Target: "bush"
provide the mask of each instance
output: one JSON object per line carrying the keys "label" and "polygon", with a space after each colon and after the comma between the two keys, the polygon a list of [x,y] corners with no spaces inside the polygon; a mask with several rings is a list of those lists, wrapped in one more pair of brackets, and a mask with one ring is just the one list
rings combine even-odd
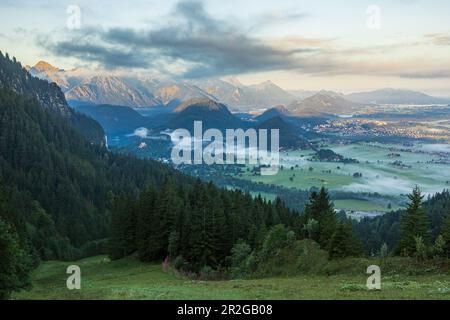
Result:
{"label": "bush", "polygon": [[174,261],[174,268],[177,270],[184,271],[188,271],[189,269],[189,263],[181,256],[177,256]]}
{"label": "bush", "polygon": [[298,255],[297,262],[297,270],[301,273],[317,273],[321,272],[328,262],[328,253],[324,250],[320,249],[319,244],[314,241],[310,240],[303,240],[296,243]]}
{"label": "bush", "polygon": [[81,253],[80,259],[82,258],[106,254],[108,251],[108,239],[102,239],[100,240],[90,241],[84,244],[80,249]]}
{"label": "bush", "polygon": [[441,235],[439,235],[436,239],[435,243],[433,247],[433,254],[435,258],[441,258],[445,256],[445,249],[446,243],[443,236]]}
{"label": "bush", "polygon": [[265,238],[260,252],[258,256],[261,261],[264,261],[280,254],[281,250],[292,245],[295,241],[295,233],[288,230],[285,226],[280,224],[275,226],[270,230]]}
{"label": "bush", "polygon": [[418,261],[423,261],[427,259],[427,248],[421,236],[416,236],[418,237],[414,237],[415,241],[416,248],[415,257],[416,257]]}
{"label": "bush", "polygon": [[231,276],[234,278],[243,278],[247,277],[251,274],[251,270],[249,266],[249,258],[251,255],[251,249],[249,245],[243,241],[238,241],[233,247],[231,251],[232,254],[231,259]]}
{"label": "bush", "polygon": [[208,281],[215,281],[220,280],[226,278],[225,273],[221,268],[215,269],[214,269],[209,266],[204,266],[200,271],[199,276],[198,274],[198,279]]}
{"label": "bush", "polygon": [[232,250],[231,263],[231,276],[235,278],[262,277],[286,275],[295,275],[302,273],[318,272],[324,268],[328,260],[328,253],[320,248],[319,244],[312,240],[307,240],[297,241],[295,233],[291,231],[282,225],[276,225],[267,234],[264,239],[260,250],[252,251],[249,245],[242,241],[237,242]]}

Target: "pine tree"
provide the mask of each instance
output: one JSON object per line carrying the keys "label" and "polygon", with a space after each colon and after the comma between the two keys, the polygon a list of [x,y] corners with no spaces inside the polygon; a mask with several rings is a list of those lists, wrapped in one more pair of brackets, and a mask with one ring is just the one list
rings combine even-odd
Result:
{"label": "pine tree", "polygon": [[135,201],[131,195],[122,195],[115,199],[112,212],[111,225],[111,235],[109,243],[109,255],[111,259],[119,259],[129,255],[137,250],[136,241],[137,237],[136,232],[137,217]]}
{"label": "pine tree", "polygon": [[450,254],[450,212],[448,212],[444,217],[441,227],[440,233],[442,236],[443,240],[445,243],[444,247],[444,251],[445,255],[449,256]]}
{"label": "pine tree", "polygon": [[226,222],[222,200],[218,190],[212,183],[209,183],[207,187],[208,202],[206,204],[208,212],[209,210],[208,228],[211,235],[210,236],[213,254],[213,259],[214,263],[213,268],[219,265],[223,265],[226,257],[230,253],[231,247],[227,241],[227,235],[226,230],[224,226]]}
{"label": "pine tree", "polygon": [[335,230],[336,224],[336,217],[333,205],[329,198],[328,192],[322,187],[319,193],[313,192],[310,197],[310,200],[305,209],[304,224],[305,224],[311,219],[312,219],[318,222],[317,232],[315,232],[312,239],[316,241],[320,244],[322,248],[326,248],[328,245]]}
{"label": "pine tree", "polygon": [[401,219],[401,226],[398,250],[402,255],[413,256],[416,252],[416,238],[420,237],[424,243],[424,245],[428,245],[430,236],[429,227],[429,220],[422,206],[423,197],[419,188],[415,187],[412,192],[408,197],[410,201],[406,210]]}
{"label": "pine tree", "polygon": [[339,258],[351,256],[358,256],[361,252],[361,245],[355,235],[353,231],[352,226],[349,221],[337,222],[335,230],[329,242],[328,247],[329,256],[332,258]]}
{"label": "pine tree", "polygon": [[158,219],[158,223],[154,222],[155,229],[151,232],[153,233],[152,238],[155,244],[153,244],[156,249],[155,255],[163,258],[167,252],[169,241],[169,236],[175,228],[175,220],[179,213],[181,206],[175,193],[173,185],[169,177],[167,178],[158,194],[155,206],[154,219]]}
{"label": "pine tree", "polygon": [[139,207],[137,230],[137,243],[138,255],[141,261],[152,261],[158,257],[158,252],[162,249],[159,244],[157,231],[161,229],[159,225],[161,222],[156,211],[157,193],[155,189],[151,186],[148,186],[145,191],[141,192],[139,200]]}
{"label": "pine tree", "polygon": [[202,268],[211,262],[214,263],[212,246],[211,241],[211,234],[209,231],[209,214],[206,209],[207,196],[204,185],[199,181],[197,181],[194,188],[190,193],[191,212],[190,227],[190,236],[188,240],[188,246],[186,252],[187,253],[182,255],[189,261],[193,271],[198,272]]}
{"label": "pine tree", "polygon": [[27,288],[30,284],[31,260],[26,251],[21,248],[17,234],[7,223],[0,219],[0,300],[7,299],[12,292],[15,291]]}

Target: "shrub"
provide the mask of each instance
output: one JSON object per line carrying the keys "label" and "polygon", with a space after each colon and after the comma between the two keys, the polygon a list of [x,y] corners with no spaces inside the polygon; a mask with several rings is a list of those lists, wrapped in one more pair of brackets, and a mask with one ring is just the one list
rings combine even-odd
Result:
{"label": "shrub", "polygon": [[443,236],[441,235],[439,235],[436,239],[435,243],[433,247],[433,253],[435,258],[437,258],[444,257],[445,253],[445,249],[446,243]]}
{"label": "shrub", "polygon": [[415,241],[416,250],[415,255],[418,261],[423,261],[427,259],[427,249],[422,237],[420,236],[416,236],[418,237],[414,237]]}
{"label": "shrub", "polygon": [[189,263],[181,256],[177,256],[174,261],[174,267],[176,270],[185,271],[189,270]]}
{"label": "shrub", "polygon": [[212,267],[205,265],[200,271],[199,276],[198,274],[198,279],[208,281],[220,280],[226,278],[225,276],[225,272],[220,268],[216,269],[210,268]]}
{"label": "shrub", "polygon": [[328,261],[328,253],[324,250],[320,249],[319,244],[314,241],[310,240],[301,240],[296,245],[298,254],[297,263],[297,270],[302,273],[318,273],[327,265]]}
{"label": "shrub", "polygon": [[234,278],[243,278],[247,277],[251,274],[251,270],[249,266],[249,258],[251,255],[251,249],[249,245],[243,241],[238,241],[233,247],[231,251],[232,255],[231,256],[231,276]]}
{"label": "shrub", "polygon": [[269,232],[265,238],[259,256],[260,260],[264,261],[274,256],[279,255],[282,249],[293,244],[295,240],[295,234],[287,229],[285,226],[280,224],[273,227]]}

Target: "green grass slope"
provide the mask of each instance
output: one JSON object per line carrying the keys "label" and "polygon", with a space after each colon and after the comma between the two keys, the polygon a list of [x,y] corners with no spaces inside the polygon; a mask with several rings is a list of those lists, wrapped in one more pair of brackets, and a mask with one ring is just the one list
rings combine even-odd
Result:
{"label": "green grass slope", "polygon": [[[450,299],[450,275],[447,271],[415,273],[409,271],[404,274],[418,274],[416,275],[401,275],[391,272],[382,278],[382,289],[378,291],[368,291],[365,286],[367,276],[363,267],[368,263],[376,263],[378,259],[343,260],[330,265],[329,272],[334,272],[338,269],[347,270],[337,275],[307,275],[248,280],[210,281],[196,281],[163,272],[160,264],[145,264],[131,258],[111,262],[103,255],[74,262],[59,262],[53,261],[44,263],[33,273],[33,289],[14,294],[13,299],[222,299],[226,300],[241,299],[400,299]],[[81,290],[67,290],[66,285],[66,269],[71,263],[81,267]],[[409,261],[398,260],[405,266]]]}

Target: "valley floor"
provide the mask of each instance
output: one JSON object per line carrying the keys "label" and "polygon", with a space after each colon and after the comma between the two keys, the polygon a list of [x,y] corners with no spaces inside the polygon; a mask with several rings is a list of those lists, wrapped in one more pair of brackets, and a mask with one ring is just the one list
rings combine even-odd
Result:
{"label": "valley floor", "polygon": [[[382,276],[382,289],[378,291],[368,291],[365,286],[367,276],[363,273],[356,275],[349,274],[328,276],[308,275],[247,280],[211,281],[195,281],[163,272],[160,264],[145,264],[131,258],[111,262],[104,256],[98,256],[74,262],[44,262],[33,274],[33,288],[29,291],[23,291],[14,295],[13,299],[176,299],[220,299],[224,300],[243,299],[355,299],[450,299],[450,273],[413,276],[394,275],[388,276]],[[66,286],[66,268],[70,265],[78,265],[81,269],[81,290],[68,290]]]}

